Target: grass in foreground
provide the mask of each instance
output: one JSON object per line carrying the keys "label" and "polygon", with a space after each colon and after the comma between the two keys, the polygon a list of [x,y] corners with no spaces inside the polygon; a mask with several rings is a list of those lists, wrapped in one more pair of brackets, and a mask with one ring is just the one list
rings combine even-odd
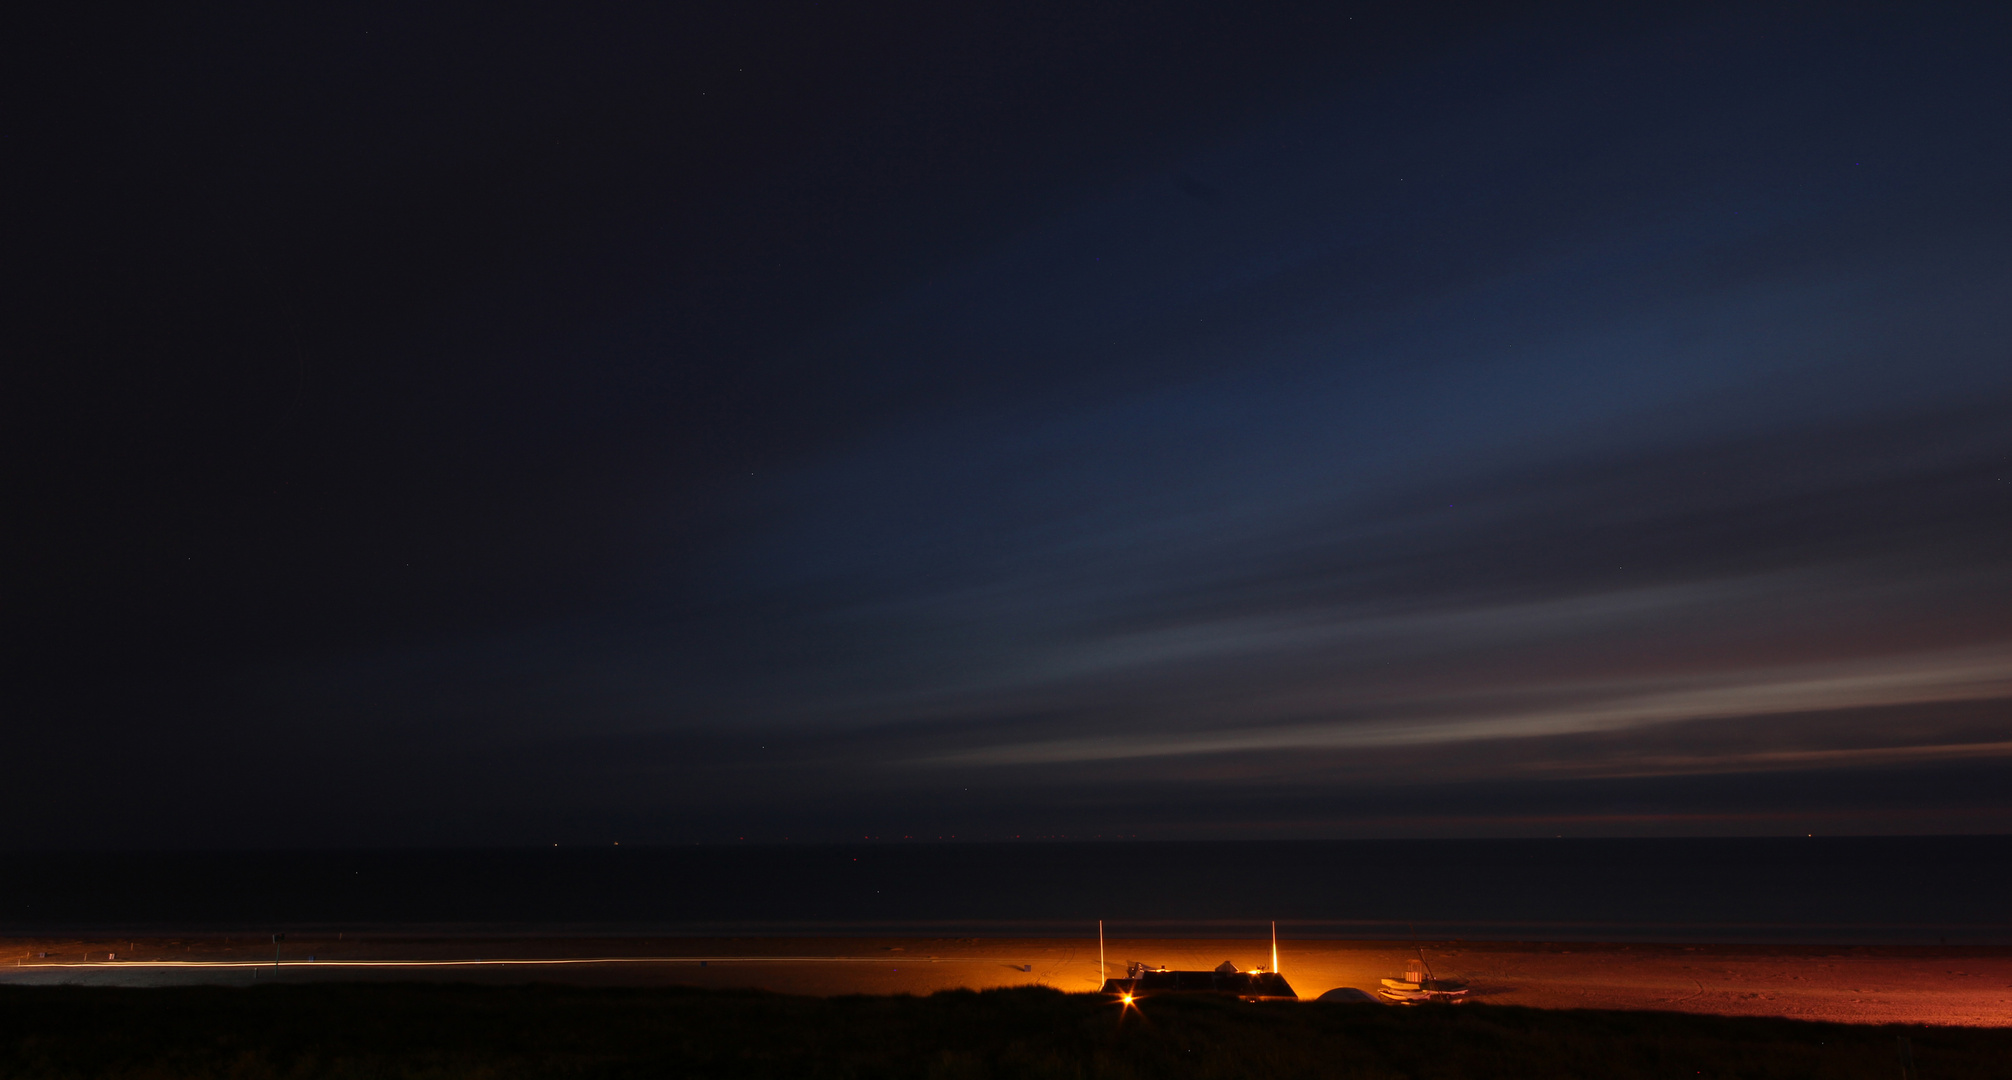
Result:
{"label": "grass in foreground", "polygon": [[650,989],[325,984],[240,989],[0,988],[0,1076],[161,1078],[515,1077],[1062,1077],[1625,1078],[1806,1077],[1891,1079],[1902,1074],[1897,1039],[1906,1036],[1920,1080],[2005,1077],[2012,1068],[2012,1030],[1860,1026],[1644,1012],[1552,1011],[1478,1005],[1407,1010],[1369,1005],[1255,1004],[1196,998],[1150,1000],[1124,1017],[1106,998],[1035,989],[822,999],[751,992]]}

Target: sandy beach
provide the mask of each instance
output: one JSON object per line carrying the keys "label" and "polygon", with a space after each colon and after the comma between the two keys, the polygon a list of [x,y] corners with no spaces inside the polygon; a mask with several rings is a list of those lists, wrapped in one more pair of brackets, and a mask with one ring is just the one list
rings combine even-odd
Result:
{"label": "sandy beach", "polygon": [[[428,980],[492,983],[555,982],[584,985],[755,987],[796,994],[926,994],[937,990],[1039,984],[1080,993],[1099,985],[1096,938],[503,938],[291,935],[277,949],[267,937],[0,939],[0,985],[268,985],[275,981]],[[2012,948],[1610,945],[1427,941],[1421,948],[1438,976],[1465,980],[1477,1001],[1548,1008],[1650,1009],[1863,1023],[1896,1022],[2012,1026]],[[1281,939],[1280,970],[1304,1000],[1343,986],[1369,990],[1401,970],[1414,951],[1406,942]],[[1106,941],[1106,957],[1115,972],[1134,959],[1179,968],[1209,968],[1229,959],[1244,968],[1268,963],[1270,943],[1261,939],[1113,939]]]}

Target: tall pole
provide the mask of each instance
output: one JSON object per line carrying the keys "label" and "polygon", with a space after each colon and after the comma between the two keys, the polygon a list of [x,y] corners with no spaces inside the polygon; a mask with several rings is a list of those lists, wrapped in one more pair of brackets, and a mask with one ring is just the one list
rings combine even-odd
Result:
{"label": "tall pole", "polygon": [[1107,981],[1107,969],[1105,959],[1104,922],[1100,919],[1098,923],[1099,943],[1099,985],[1100,991]]}
{"label": "tall pole", "polygon": [[1276,927],[1276,923],[1274,919],[1271,923],[1272,943],[1272,953],[1271,970],[1276,975],[1279,971],[1278,953]]}

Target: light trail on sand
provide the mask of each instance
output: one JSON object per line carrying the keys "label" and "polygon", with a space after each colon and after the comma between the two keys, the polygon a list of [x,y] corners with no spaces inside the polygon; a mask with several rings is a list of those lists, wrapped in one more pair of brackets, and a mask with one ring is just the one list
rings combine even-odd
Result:
{"label": "light trail on sand", "polygon": [[356,968],[383,968],[588,965],[605,964],[779,963],[849,963],[897,965],[903,963],[1000,963],[1018,967],[1027,962],[1003,958],[973,957],[897,957],[763,956],[683,956],[675,957],[622,957],[440,960],[365,960],[211,961],[189,960],[167,961],[99,961],[16,963],[17,970],[40,969],[213,969],[294,967],[309,968],[351,967]]}

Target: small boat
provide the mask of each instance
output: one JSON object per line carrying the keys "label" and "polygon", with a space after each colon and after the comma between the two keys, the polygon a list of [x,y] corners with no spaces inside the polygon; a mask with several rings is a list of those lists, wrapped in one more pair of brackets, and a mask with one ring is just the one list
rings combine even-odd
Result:
{"label": "small boat", "polygon": [[1406,1005],[1428,1003],[1453,1004],[1462,1001],[1467,993],[1466,984],[1451,980],[1436,979],[1421,954],[1418,959],[1409,963],[1402,979],[1383,978],[1377,995],[1388,1001]]}

